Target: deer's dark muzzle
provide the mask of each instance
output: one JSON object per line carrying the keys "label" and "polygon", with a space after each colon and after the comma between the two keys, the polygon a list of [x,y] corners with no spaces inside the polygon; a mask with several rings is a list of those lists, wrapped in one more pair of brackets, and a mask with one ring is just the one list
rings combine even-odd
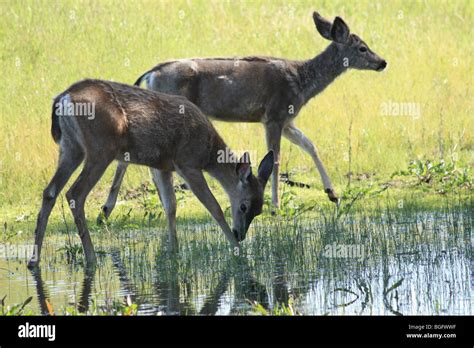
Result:
{"label": "deer's dark muzzle", "polygon": [[232,229],[232,231],[237,241],[240,242],[244,240],[245,238],[246,233],[245,232],[243,233],[239,233],[236,229]]}
{"label": "deer's dark muzzle", "polygon": [[377,68],[377,71],[382,71],[386,68],[387,64],[387,63],[384,59]]}

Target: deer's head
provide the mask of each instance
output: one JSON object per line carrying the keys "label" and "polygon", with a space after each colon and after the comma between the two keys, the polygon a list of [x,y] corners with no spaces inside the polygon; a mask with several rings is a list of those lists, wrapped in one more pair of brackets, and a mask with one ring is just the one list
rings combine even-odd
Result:
{"label": "deer's head", "polygon": [[317,12],[313,12],[313,19],[317,29],[321,36],[328,40],[332,41],[337,48],[343,60],[342,64],[347,64],[346,67],[355,69],[380,71],[384,70],[387,65],[386,61],[371,50],[365,42],[355,34],[351,34],[348,26],[341,17],[336,17],[333,23],[322,17]]}
{"label": "deer's head", "polygon": [[238,179],[237,187],[234,194],[231,198],[231,205],[233,220],[233,226],[232,230],[236,238],[239,242],[244,240],[247,232],[251,223],[254,218],[262,213],[262,208],[264,201],[264,192],[265,186],[273,169],[274,159],[273,151],[269,151],[260,163],[257,176],[253,175],[250,161],[248,153],[245,153],[236,165],[235,169]]}

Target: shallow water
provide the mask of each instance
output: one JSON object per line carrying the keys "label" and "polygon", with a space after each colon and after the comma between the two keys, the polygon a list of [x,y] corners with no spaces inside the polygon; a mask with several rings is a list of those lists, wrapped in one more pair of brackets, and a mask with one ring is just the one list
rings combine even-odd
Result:
{"label": "shallow water", "polygon": [[355,216],[337,223],[325,221],[323,217],[290,221],[267,220],[256,224],[247,240],[241,257],[232,257],[225,241],[213,224],[179,226],[180,254],[175,258],[169,257],[166,251],[166,230],[155,228],[133,231],[116,231],[106,235],[97,233],[92,236],[101,261],[94,273],[85,274],[80,251],[75,258],[64,250],[65,245],[77,242],[77,237],[72,235],[52,237],[51,232],[47,234],[41,272],[30,273],[23,259],[0,259],[0,297],[6,296],[6,304],[20,303],[32,295],[34,300],[25,308],[34,313],[47,313],[46,298],[57,313],[65,313],[65,307],[90,314],[113,313],[118,303],[125,303],[124,297],[138,305],[138,313],[145,315],[222,315],[255,313],[251,304],[257,302],[270,311],[278,304],[290,305],[299,313],[307,315],[474,315],[474,279],[471,240],[472,220],[468,213],[445,212],[390,214],[383,212],[375,216]]}

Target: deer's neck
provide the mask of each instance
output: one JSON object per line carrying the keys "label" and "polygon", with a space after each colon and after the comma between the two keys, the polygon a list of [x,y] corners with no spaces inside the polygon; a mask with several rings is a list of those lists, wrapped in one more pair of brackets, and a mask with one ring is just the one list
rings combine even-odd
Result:
{"label": "deer's neck", "polygon": [[305,101],[306,102],[321,92],[340,75],[347,70],[343,55],[339,51],[335,43],[331,43],[324,51],[312,59],[305,62],[300,66],[299,71],[300,81]]}
{"label": "deer's neck", "polygon": [[235,195],[238,183],[239,180],[235,170],[236,166],[235,157],[231,151],[220,137],[217,135],[213,149],[213,153],[210,161],[206,169],[207,172],[219,182],[229,197],[231,197]]}

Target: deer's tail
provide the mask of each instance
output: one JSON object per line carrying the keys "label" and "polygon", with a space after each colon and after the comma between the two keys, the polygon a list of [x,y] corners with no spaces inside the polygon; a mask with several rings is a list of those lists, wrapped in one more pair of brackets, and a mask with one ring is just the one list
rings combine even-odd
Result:
{"label": "deer's tail", "polygon": [[147,75],[152,71],[148,71],[146,72],[139,77],[134,84],[136,86],[140,86],[143,80],[147,78]]}
{"label": "deer's tail", "polygon": [[61,98],[64,96],[60,94],[53,100],[52,111],[52,118],[51,133],[53,138],[56,143],[60,143],[59,142],[61,138],[61,130],[59,122],[60,111],[61,105]]}

